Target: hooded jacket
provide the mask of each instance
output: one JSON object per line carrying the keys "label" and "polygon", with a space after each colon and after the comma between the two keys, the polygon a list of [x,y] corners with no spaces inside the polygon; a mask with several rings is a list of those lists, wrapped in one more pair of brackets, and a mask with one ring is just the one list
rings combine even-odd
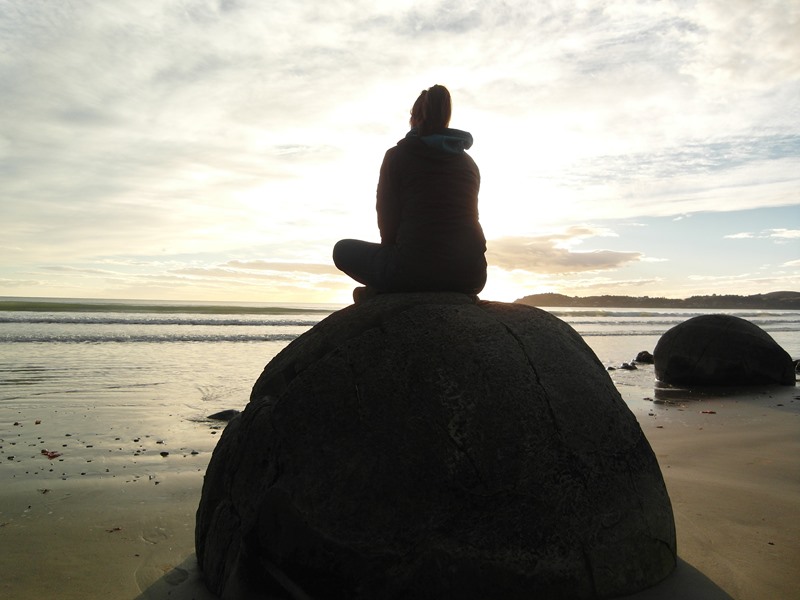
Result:
{"label": "hooded jacket", "polygon": [[382,245],[396,246],[398,265],[402,273],[425,280],[429,283],[439,281],[448,289],[458,285],[465,289],[481,289],[486,280],[485,239],[478,217],[479,168],[465,150],[472,146],[472,136],[467,132],[454,129],[445,129],[432,135],[419,137],[413,128],[407,136],[386,152],[381,168],[377,192],[377,215]]}

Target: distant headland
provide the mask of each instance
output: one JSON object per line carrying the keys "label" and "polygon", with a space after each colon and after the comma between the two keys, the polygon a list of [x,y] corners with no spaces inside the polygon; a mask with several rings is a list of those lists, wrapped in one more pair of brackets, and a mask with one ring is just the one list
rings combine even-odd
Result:
{"label": "distant headland", "polygon": [[619,308],[661,308],[712,309],[759,309],[800,310],[800,292],[788,291],[778,291],[769,293],[745,296],[735,295],[721,295],[697,296],[681,299],[643,296],[639,297],[612,295],[573,297],[555,293],[533,294],[514,301],[518,303],[540,307],[588,307]]}

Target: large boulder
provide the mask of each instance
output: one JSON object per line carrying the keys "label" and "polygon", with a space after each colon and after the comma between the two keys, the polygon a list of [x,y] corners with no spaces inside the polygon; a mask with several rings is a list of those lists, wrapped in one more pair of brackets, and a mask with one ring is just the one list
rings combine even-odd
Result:
{"label": "large boulder", "polygon": [[730,315],[713,314],[694,317],[675,326],[661,336],[654,351],[654,368],[657,379],[664,383],[678,385],[723,386],[772,384],[795,385],[795,373],[792,358],[766,332],[756,325],[744,319]]}
{"label": "large boulder", "polygon": [[290,344],[266,366],[244,411],[227,425],[208,466],[196,522],[196,551],[209,588],[224,598],[244,597],[250,592],[297,597],[363,599],[605,598],[632,593],[660,581],[672,571],[677,557],[673,513],[657,461],[638,424],[595,355],[573,328],[544,311],[524,305],[475,301],[461,294],[390,294],[336,312]]}

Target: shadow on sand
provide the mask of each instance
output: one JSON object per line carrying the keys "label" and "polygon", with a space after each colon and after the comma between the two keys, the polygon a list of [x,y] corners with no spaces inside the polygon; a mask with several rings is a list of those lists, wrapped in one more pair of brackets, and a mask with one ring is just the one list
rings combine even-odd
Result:
{"label": "shadow on sand", "polygon": [[679,556],[677,566],[674,572],[662,582],[653,587],[630,596],[625,596],[623,600],[733,600],[733,598],[697,569],[684,561]]}
{"label": "shadow on sand", "polygon": [[[677,568],[666,580],[651,588],[630,596],[625,596],[623,600],[673,600],[677,598],[684,600],[734,600],[730,596],[694,567],[679,558]],[[196,557],[193,553],[181,563],[140,593],[135,600],[216,600],[217,598],[206,589],[197,565]],[[264,597],[260,600],[294,600],[291,596],[281,597]]]}
{"label": "shadow on sand", "polygon": [[172,569],[142,591],[134,600],[216,600],[217,597],[209,592],[202,581],[202,577],[197,564],[196,556],[193,552],[182,563]]}

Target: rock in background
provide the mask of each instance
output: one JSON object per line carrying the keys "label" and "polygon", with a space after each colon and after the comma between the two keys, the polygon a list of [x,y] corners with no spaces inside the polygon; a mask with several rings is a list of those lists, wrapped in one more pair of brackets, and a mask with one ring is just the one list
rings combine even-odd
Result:
{"label": "rock in background", "polygon": [[596,356],[573,329],[545,311],[523,305],[473,301],[461,294],[390,294],[336,312],[289,345],[264,370],[243,413],[228,425],[209,464],[197,517],[196,542],[198,559],[210,589],[224,598],[242,597],[248,589],[268,594],[295,587],[295,597],[358,599],[606,598],[631,593],[658,582],[674,569],[676,558],[675,530],[671,506],[656,459],[640,428]]}
{"label": "rock in background", "polygon": [[668,330],[659,340],[654,351],[655,375],[661,382],[677,385],[725,386],[774,384],[795,385],[795,371],[792,359],[766,332],[756,325],[744,319],[730,315],[713,314],[694,317]]}

